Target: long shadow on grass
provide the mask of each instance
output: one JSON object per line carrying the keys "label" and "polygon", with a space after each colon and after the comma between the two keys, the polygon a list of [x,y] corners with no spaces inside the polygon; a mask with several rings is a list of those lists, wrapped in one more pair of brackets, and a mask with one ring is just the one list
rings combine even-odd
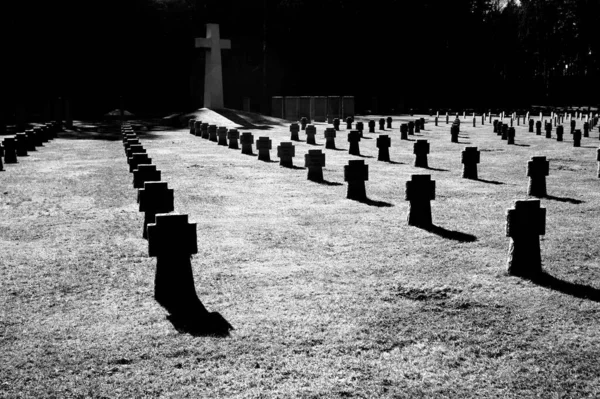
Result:
{"label": "long shadow on grass", "polygon": [[479,178],[477,179],[473,179],[473,180],[485,183],[497,185],[502,185],[506,183],[504,183],[499,181],[487,180]]}
{"label": "long shadow on grass", "polygon": [[324,180],[320,181],[318,181],[314,182],[316,183],[328,186],[339,186],[343,185],[343,183],[327,181],[328,180]]}
{"label": "long shadow on grass", "polygon": [[282,168],[294,170],[303,170],[307,168],[303,167],[302,167],[294,165],[289,166],[281,165]]}
{"label": "long shadow on grass", "polygon": [[566,197],[559,197],[550,195],[546,195],[548,196],[542,197],[549,200],[552,200],[562,202],[567,202],[573,204],[579,204],[584,203],[584,201],[572,198]]}
{"label": "long shadow on grass", "polygon": [[547,288],[558,291],[562,293],[582,299],[587,299],[596,302],[600,302],[600,290],[590,286],[561,280],[546,273],[547,272],[543,272],[538,275],[528,279],[538,285]]}
{"label": "long shadow on grass", "polygon": [[366,205],[378,207],[393,207],[394,205],[390,203],[382,201],[378,201],[370,199],[367,197],[360,199],[351,198],[355,201]]}
{"label": "long shadow on grass", "polygon": [[449,239],[461,242],[473,242],[477,240],[476,236],[470,234],[457,231],[449,230],[437,225],[433,224],[428,227],[421,227],[425,230],[432,233],[437,235],[443,238]]}
{"label": "long shadow on grass", "polygon": [[425,169],[435,171],[450,171],[446,169],[437,168],[427,167],[422,169]]}
{"label": "long shadow on grass", "polygon": [[522,147],[530,147],[530,145],[524,144],[515,144],[517,143],[511,145]]}
{"label": "long shadow on grass", "polygon": [[354,155],[362,158],[375,158],[372,156],[364,155],[360,154],[358,154]]}

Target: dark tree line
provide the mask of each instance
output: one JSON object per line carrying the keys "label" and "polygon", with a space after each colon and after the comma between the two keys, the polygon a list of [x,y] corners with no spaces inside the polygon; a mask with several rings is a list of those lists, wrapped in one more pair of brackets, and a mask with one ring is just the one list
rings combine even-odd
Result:
{"label": "dark tree line", "polygon": [[50,97],[72,97],[82,111],[96,113],[117,108],[120,95],[125,98],[126,107],[135,113],[160,113],[201,107],[204,63],[204,51],[194,48],[194,38],[205,36],[205,23],[220,23],[222,37],[232,40],[233,48],[223,52],[226,106],[241,109],[243,97],[251,98],[254,110],[268,111],[269,98],[274,95],[355,95],[358,110],[373,109],[375,97],[381,111],[421,108],[453,107],[457,108],[526,107],[533,104],[564,105],[596,105],[600,76],[600,34],[600,0],[418,0],[371,0],[367,2],[340,0],[107,0],[42,2],[37,7],[22,1],[6,6],[2,16],[6,54],[3,100],[10,102],[17,98],[37,106]]}

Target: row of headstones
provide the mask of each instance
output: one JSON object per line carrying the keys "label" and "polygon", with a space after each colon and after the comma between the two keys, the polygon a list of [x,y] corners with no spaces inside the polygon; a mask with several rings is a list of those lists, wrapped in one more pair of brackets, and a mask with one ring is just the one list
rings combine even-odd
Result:
{"label": "row of headstones", "polygon": [[[497,120],[494,120],[493,127],[493,132],[501,136],[501,140],[507,140],[509,144],[514,144],[515,132],[515,128],[505,123],[502,123]],[[570,125],[570,132],[573,137],[573,147],[581,147],[581,137],[589,137],[590,129],[590,125],[587,121],[583,125],[583,135],[581,129],[575,129],[576,125],[574,120]],[[553,127],[551,122],[545,121],[544,125],[545,135],[546,138],[552,138],[552,133]],[[556,128],[556,141],[563,142],[564,129],[563,125],[558,125]],[[537,121],[535,124],[535,131],[536,135],[542,135],[542,121]],[[534,133],[534,122],[531,118],[529,121],[529,132]]]}
{"label": "row of headstones", "polygon": [[188,222],[188,215],[173,213],[174,209],[174,190],[168,188],[168,183],[161,180],[161,173],[152,162],[131,125],[125,124],[121,127],[123,138],[123,143],[130,171],[133,175],[133,187],[138,189],[137,200],[140,212],[144,212],[144,220],[142,237],[148,240],[149,257],[157,257],[154,297],[175,318],[180,320],[195,329],[226,332],[232,328],[218,312],[208,312],[199,299],[196,293],[190,257],[198,252],[196,224]]}
{"label": "row of headstones", "polygon": [[[536,273],[541,270],[541,258],[538,233],[544,234],[544,229],[538,226],[545,223],[545,209],[540,208],[540,200],[516,201],[514,209],[510,210],[507,215],[507,236],[511,237],[510,247],[514,249],[509,252],[508,268],[511,273],[517,275],[525,275]],[[431,175],[421,174],[414,174],[406,184],[405,198],[409,203],[407,221],[409,225],[424,228],[429,228],[433,226],[430,200],[435,200],[435,181],[431,181]],[[367,198],[365,183],[368,179],[368,167],[363,160],[350,160],[348,165],[344,166],[344,179],[348,184],[347,198],[351,199],[362,200]],[[527,174],[529,178],[528,195],[543,197],[547,196],[545,179],[549,171],[549,162],[543,157],[533,157],[527,166]],[[466,147],[462,153],[463,177],[470,179],[477,179],[477,165],[480,161],[480,153],[476,147]],[[418,140],[415,144],[415,166],[427,167],[427,155],[429,151],[429,143],[425,140]],[[190,121],[190,133],[202,136],[202,123],[198,121]],[[318,151],[322,164],[319,161],[318,166],[324,166],[325,156]],[[292,127],[292,139],[296,138],[299,128]],[[537,223],[523,223],[523,220],[533,220]],[[200,128],[200,134],[196,134],[196,128]],[[530,261],[538,259],[537,263]]]}
{"label": "row of headstones", "polygon": [[61,130],[60,124],[56,122],[48,122],[41,126],[37,126],[22,132],[17,133],[13,136],[4,138],[3,143],[0,143],[0,171],[4,170],[2,158],[4,158],[4,164],[12,164],[18,162],[18,157],[28,156],[28,152],[36,151],[36,147],[41,147],[45,143],[57,137],[57,133]]}

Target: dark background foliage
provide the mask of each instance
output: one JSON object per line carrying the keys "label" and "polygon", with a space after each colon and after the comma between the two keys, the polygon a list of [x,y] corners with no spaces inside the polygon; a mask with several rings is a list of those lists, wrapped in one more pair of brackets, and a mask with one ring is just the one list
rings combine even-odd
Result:
{"label": "dark background foliage", "polygon": [[205,37],[205,23],[212,22],[221,24],[221,36],[232,40],[232,49],[223,52],[226,107],[241,108],[243,97],[250,97],[253,110],[268,112],[269,98],[274,95],[355,95],[359,112],[371,109],[373,96],[377,98],[380,111],[393,112],[409,108],[456,108],[527,107],[533,104],[564,105],[596,105],[600,78],[599,46],[600,0],[523,0],[519,2],[495,0],[373,0],[366,2],[343,0],[98,0],[94,1],[16,2],[4,4],[1,20],[5,53],[2,96],[7,110],[16,102],[25,102],[29,110],[41,109],[47,100],[59,96],[72,98],[78,114],[100,114],[117,108],[122,96],[127,109],[138,114],[159,114],[201,107],[205,51],[194,48],[194,37]]}

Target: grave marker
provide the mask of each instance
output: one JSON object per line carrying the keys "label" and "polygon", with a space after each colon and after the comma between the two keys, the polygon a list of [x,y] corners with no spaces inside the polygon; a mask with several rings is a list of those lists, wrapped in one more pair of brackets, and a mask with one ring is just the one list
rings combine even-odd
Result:
{"label": "grave marker", "polygon": [[287,167],[293,167],[293,158],[295,155],[295,148],[292,142],[282,142],[277,148],[277,155],[280,159],[280,165]]}
{"label": "grave marker", "polygon": [[408,124],[408,135],[414,135],[415,128],[415,124],[414,121],[409,121]]}
{"label": "grave marker", "polygon": [[356,131],[357,129],[360,133],[362,139],[363,136],[364,126],[363,122],[356,122]]}
{"label": "grave marker", "polygon": [[386,122],[384,118],[380,118],[379,121],[379,130],[385,130],[385,126]]}
{"label": "grave marker", "polygon": [[378,161],[380,161],[389,162],[390,160],[389,152],[389,148],[391,145],[391,140],[389,136],[387,135],[381,135],[377,138],[376,143],[376,145],[379,150],[378,155]]}
{"label": "grave marker", "polygon": [[238,145],[239,133],[237,129],[229,129],[227,133],[227,138],[229,142],[228,148],[233,149],[238,149],[239,147]]}
{"label": "grave marker", "polygon": [[529,119],[529,128],[528,132],[533,133],[534,131],[534,123],[535,123],[533,119]]}
{"label": "grave marker", "polygon": [[347,197],[349,199],[361,200],[366,198],[366,192],[365,183],[368,179],[368,165],[365,165],[364,160],[350,160],[346,166],[344,166],[344,180],[348,182]]}
{"label": "grave marker", "polygon": [[326,140],[326,143],[325,148],[328,149],[336,149],[335,144],[336,130],[333,128],[326,128],[324,132],[324,136]]}
{"label": "grave marker", "polygon": [[584,122],[583,125],[583,137],[589,137],[589,124],[588,122]]}
{"label": "grave marker", "polygon": [[315,138],[316,136],[316,127],[313,125],[308,125],[306,129],[307,141],[306,139],[307,144],[317,145],[316,144]]}
{"label": "grave marker", "polygon": [[546,178],[549,174],[549,161],[547,161],[545,156],[534,156],[527,164],[527,175],[529,178],[528,189],[527,194],[531,196],[540,197],[547,197],[546,182]]}
{"label": "grave marker", "polygon": [[194,134],[194,127],[195,123],[194,119],[190,119],[188,122],[189,129],[189,133],[192,134]]}
{"label": "grave marker", "polygon": [[514,127],[510,127],[507,131],[507,144],[509,145],[513,145],[514,143],[516,131]]}
{"label": "grave marker", "polygon": [[209,124],[207,123],[202,123],[201,126],[201,138],[205,139],[209,139],[210,136],[209,131]]}
{"label": "grave marker", "polygon": [[138,165],[145,164],[151,164],[151,158],[149,158],[147,153],[132,153],[130,158],[129,159],[129,170],[132,174],[138,167]]}
{"label": "grave marker", "polygon": [[225,127],[222,126],[217,129],[218,143],[218,145],[227,146],[227,133],[228,129]]}
{"label": "grave marker", "polygon": [[407,219],[408,225],[424,228],[428,228],[432,226],[431,204],[430,201],[435,200],[435,181],[431,181],[431,175],[413,174],[410,181],[406,182],[405,200],[409,201],[409,205]]}
{"label": "grave marker", "polygon": [[545,133],[546,133],[545,137],[547,138],[551,138],[552,127],[552,123],[550,122],[546,122],[545,125]]}
{"label": "grave marker", "polygon": [[541,254],[539,238],[540,235],[545,235],[545,227],[546,209],[540,207],[540,200],[519,200],[515,201],[514,208],[506,210],[506,236],[510,238],[507,267],[509,274],[518,276],[531,277],[541,273]]}
{"label": "grave marker", "polygon": [[16,141],[14,137],[8,137],[3,140],[4,147],[4,152],[5,164],[15,163],[19,162],[17,160],[17,150]]}
{"label": "grave marker", "polygon": [[541,135],[542,122],[539,120],[535,122],[536,130],[536,135]]}
{"label": "grave marker", "polygon": [[463,165],[463,170],[462,177],[467,179],[471,179],[478,180],[478,175],[477,164],[480,163],[480,151],[475,147],[465,147],[461,154],[461,161]]}
{"label": "grave marker", "polygon": [[252,144],[254,143],[254,139],[252,134],[248,132],[245,132],[241,134],[240,142],[241,144],[241,152],[242,154],[251,155],[253,154],[252,149]]}
{"label": "grave marker", "polygon": [[208,131],[209,137],[208,137],[210,141],[216,142],[218,141],[217,134],[218,129],[217,125],[209,125],[208,127]]}
{"label": "grave marker", "polygon": [[558,125],[556,129],[556,140],[560,142],[563,141],[564,128],[562,125]]}
{"label": "grave marker", "polygon": [[300,121],[300,124],[301,130],[305,130],[308,123],[308,119],[306,117],[302,117]]}
{"label": "grave marker", "polygon": [[360,135],[360,131],[353,130],[348,134],[349,150],[349,154],[352,155],[360,155],[359,143],[361,139]]}
{"label": "grave marker", "polygon": [[144,212],[143,238],[148,238],[148,232],[147,227],[149,223],[154,223],[156,214],[167,213],[174,211],[174,194],[173,189],[168,189],[168,182],[158,181],[149,181],[144,183],[144,187],[139,189],[138,188],[139,210],[140,212]]}
{"label": "grave marker", "polygon": [[27,156],[28,154],[27,148],[28,146],[28,142],[26,133],[16,133],[15,138],[16,146],[16,150],[17,156]]}
{"label": "grave marker", "polygon": [[335,130],[338,131],[340,130],[340,119],[338,118],[334,118],[332,123]]}
{"label": "grave marker", "polygon": [[392,129],[392,123],[393,121],[392,117],[387,117],[386,120],[387,124],[387,128],[390,129]]}
{"label": "grave marker", "polygon": [[456,143],[458,143],[459,129],[460,131],[459,126],[453,123],[451,126],[450,132],[451,134],[451,142]]}
{"label": "grave marker", "polygon": [[419,167],[428,168],[428,163],[427,156],[430,150],[430,146],[427,140],[423,140],[419,139],[414,143],[413,148],[413,152],[415,155],[415,159],[414,166]]}
{"label": "grave marker", "polygon": [[141,144],[131,144],[126,150],[126,156],[129,162],[134,152],[135,153],[146,153],[146,151]]}
{"label": "grave marker", "polygon": [[256,143],[256,147],[258,152],[258,160],[265,161],[270,161],[270,150],[272,147],[272,143],[269,137],[259,137]]}
{"label": "grave marker", "polygon": [[35,134],[33,129],[30,129],[25,131],[25,133],[27,137],[27,150],[30,151],[36,151],[36,141]]}
{"label": "grave marker", "polygon": [[374,120],[369,120],[368,125],[369,129],[369,133],[375,133],[375,126],[376,124]]}
{"label": "grave marker", "polygon": [[408,140],[408,124],[404,123],[402,123],[400,127],[401,136],[401,140]]}
{"label": "grave marker", "polygon": [[323,173],[322,168],[325,167],[325,154],[322,153],[321,150],[309,150],[307,154],[305,154],[305,165],[308,169],[308,174],[307,179],[312,181],[319,182],[323,182]]}
{"label": "grave marker", "polygon": [[351,117],[347,117],[349,118],[346,118],[346,129],[351,130],[352,128],[353,119]]}
{"label": "grave marker", "polygon": [[292,123],[289,129],[291,133],[291,137],[290,139],[294,141],[298,141],[300,140],[299,137],[300,125],[299,127],[298,123]]}
{"label": "grave marker", "polygon": [[581,145],[581,139],[582,133],[580,129],[576,129],[573,133],[573,147],[580,147]]}
{"label": "grave marker", "polygon": [[144,183],[152,181],[161,181],[161,171],[156,169],[156,165],[146,164],[147,165],[141,164],[133,173],[133,187],[139,189],[144,188]]}
{"label": "grave marker", "polygon": [[231,49],[231,40],[220,39],[219,24],[207,24],[207,29],[206,38],[195,38],[195,48],[207,48],[207,53],[205,59],[204,105],[204,107],[214,109],[224,108],[222,68],[221,53],[221,49]]}

